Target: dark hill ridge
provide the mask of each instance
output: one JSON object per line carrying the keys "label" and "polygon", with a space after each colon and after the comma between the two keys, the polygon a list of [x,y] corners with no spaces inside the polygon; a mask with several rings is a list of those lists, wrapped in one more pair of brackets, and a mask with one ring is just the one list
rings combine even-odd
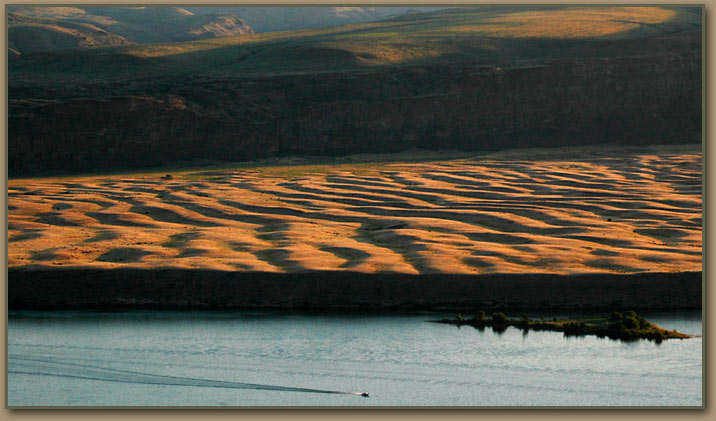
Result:
{"label": "dark hill ridge", "polygon": [[701,138],[701,9],[688,8],[598,8],[587,13],[571,8],[532,9],[484,7],[403,16],[377,23],[313,30],[248,35],[182,43],[146,45],[25,55],[10,57],[9,98],[9,174],[21,175],[186,163],[196,159],[247,160],[275,155],[392,152],[410,148],[488,150],[512,147],[577,145],[600,142],[630,144],[699,142]]}

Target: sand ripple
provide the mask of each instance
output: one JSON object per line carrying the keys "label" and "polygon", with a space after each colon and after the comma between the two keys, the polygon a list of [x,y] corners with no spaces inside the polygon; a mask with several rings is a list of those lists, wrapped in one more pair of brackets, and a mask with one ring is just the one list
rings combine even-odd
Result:
{"label": "sand ripple", "polygon": [[652,147],[629,151],[588,149],[531,156],[530,152],[497,154],[479,158],[428,162],[399,162],[353,165],[260,168],[177,173],[167,180],[160,174],[9,180],[8,193],[9,266],[170,267],[291,272],[314,270],[346,270],[366,272],[439,273],[594,273],[700,271],[702,267],[702,157],[699,145],[683,147]]}

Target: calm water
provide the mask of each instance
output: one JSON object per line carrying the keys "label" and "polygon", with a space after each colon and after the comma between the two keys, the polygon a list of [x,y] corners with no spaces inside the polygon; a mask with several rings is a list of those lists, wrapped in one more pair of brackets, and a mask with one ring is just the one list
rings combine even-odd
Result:
{"label": "calm water", "polygon": [[[270,312],[146,312],[108,313],[86,312],[10,312],[8,327],[8,405],[13,406],[153,405],[170,406],[306,406],[530,406],[555,405],[606,406],[700,406],[702,402],[702,339],[670,340],[659,345],[648,341],[629,343],[592,337],[568,338],[557,332],[532,332],[525,334],[513,327],[499,335],[488,328],[483,331],[424,322],[444,314],[328,315]],[[664,327],[701,335],[701,312],[643,314]],[[371,393],[369,398],[348,394],[331,394],[290,388]]]}

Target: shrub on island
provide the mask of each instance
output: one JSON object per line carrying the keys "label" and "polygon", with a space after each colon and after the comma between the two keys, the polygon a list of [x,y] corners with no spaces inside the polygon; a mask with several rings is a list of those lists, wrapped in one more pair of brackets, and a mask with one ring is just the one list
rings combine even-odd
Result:
{"label": "shrub on island", "polygon": [[501,312],[496,312],[498,313],[493,313],[491,317],[492,319],[493,324],[502,324],[506,325],[509,324],[509,320],[505,314]]}

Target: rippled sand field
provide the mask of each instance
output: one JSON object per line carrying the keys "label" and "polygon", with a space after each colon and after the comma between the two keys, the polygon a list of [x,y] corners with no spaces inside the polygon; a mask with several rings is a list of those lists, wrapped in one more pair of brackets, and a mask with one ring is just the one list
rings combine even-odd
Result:
{"label": "rippled sand field", "polygon": [[8,266],[69,267],[207,268],[234,271],[293,272],[311,270],[345,270],[365,272],[438,273],[612,273],[701,271],[702,262],[702,160],[701,145],[620,149],[615,147],[591,147],[556,150],[526,150],[498,153],[475,158],[421,162],[348,163],[304,166],[259,166],[220,170],[149,174],[112,175],[8,180]]}

